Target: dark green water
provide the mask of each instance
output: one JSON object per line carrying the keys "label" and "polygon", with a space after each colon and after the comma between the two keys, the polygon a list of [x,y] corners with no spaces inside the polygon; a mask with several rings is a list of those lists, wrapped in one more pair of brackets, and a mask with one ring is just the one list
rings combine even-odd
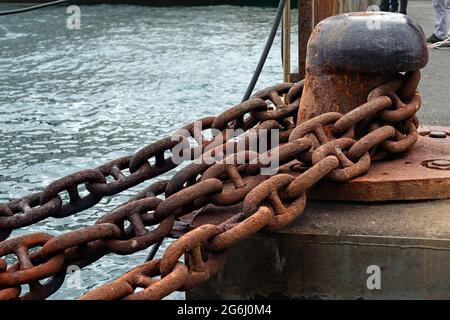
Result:
{"label": "dark green water", "polygon": [[[55,7],[18,15],[0,17],[0,198],[1,202],[42,190],[50,182],[62,176],[82,169],[95,167],[114,158],[131,154],[145,145],[173,132],[175,128],[201,117],[217,114],[241,100],[268,35],[276,9],[226,6],[179,8],[161,8],[99,5],[81,7],[81,30],[69,30],[66,26],[67,15],[64,7]],[[77,297],[90,288],[114,279],[133,267],[143,262],[148,252],[144,251],[130,256],[109,255],[83,270],[81,288],[77,289],[69,288],[66,284],[51,298],[70,299]],[[154,180],[143,184],[118,196],[106,198],[94,208],[65,219],[48,219],[30,227],[15,231],[13,235],[42,231],[55,235],[92,224],[100,217]],[[259,82],[258,89],[282,81],[279,36]],[[178,293],[170,298],[182,299],[184,294]],[[14,6],[0,5],[0,11]],[[159,178],[169,178],[174,172]],[[293,15],[293,26],[297,18]]]}

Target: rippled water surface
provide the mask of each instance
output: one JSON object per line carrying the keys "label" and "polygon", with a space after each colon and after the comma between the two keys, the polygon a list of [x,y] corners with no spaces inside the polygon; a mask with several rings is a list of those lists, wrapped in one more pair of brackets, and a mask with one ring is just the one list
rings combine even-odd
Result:
{"label": "rippled water surface", "polygon": [[[0,201],[5,201],[39,191],[53,180],[81,169],[92,168],[117,157],[131,154],[143,146],[172,132],[175,128],[201,117],[218,114],[226,108],[240,101],[262,50],[273,20],[276,8],[230,7],[157,8],[133,6],[101,6],[81,6],[81,30],[70,30],[65,27],[67,15],[64,7],[55,7],[17,15],[0,17]],[[77,297],[87,290],[115,278],[144,261],[148,252],[144,251],[130,256],[108,255],[82,271],[82,288],[73,289],[66,282],[52,298],[69,299]],[[64,219],[47,219],[30,227],[15,231],[14,235],[43,231],[54,235],[93,224],[99,217],[126,200],[153,180],[117,196],[105,198],[94,208]],[[278,37],[257,87],[261,88],[282,80],[279,41]],[[170,297],[180,299],[184,296],[179,293]],[[0,5],[0,11],[14,6]],[[170,178],[172,172],[158,179]]]}

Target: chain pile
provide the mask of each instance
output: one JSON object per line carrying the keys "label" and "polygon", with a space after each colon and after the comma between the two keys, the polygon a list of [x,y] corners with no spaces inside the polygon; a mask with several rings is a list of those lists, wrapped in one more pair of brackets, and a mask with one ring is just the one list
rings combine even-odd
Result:
{"label": "chain pile", "polygon": [[[59,218],[70,216],[94,206],[104,197],[112,196],[171,170],[178,166],[172,161],[171,152],[181,140],[168,137],[146,146],[133,155],[114,160],[94,169],[83,170],[52,182],[41,192],[0,205],[0,299],[44,299],[58,290],[63,283],[69,266],[85,267],[109,253],[125,255],[146,249],[168,237],[178,238],[165,250],[162,258],[143,263],[110,283],[100,286],[85,294],[79,299],[160,299],[177,290],[189,290],[215,275],[225,262],[227,249],[243,239],[261,230],[278,230],[286,226],[302,213],[305,207],[307,190],[324,178],[344,182],[364,174],[369,170],[372,161],[386,159],[407,150],[416,142],[418,122],[415,115],[421,104],[417,88],[420,77],[419,71],[412,71],[371,91],[366,103],[346,114],[330,112],[295,125],[304,82],[284,83],[258,92],[251,99],[231,108],[218,116],[200,119],[204,129],[243,129],[245,133],[239,142],[225,135],[219,139],[206,139],[203,134],[195,134],[194,123],[184,127],[198,143],[189,150],[192,155],[200,154],[200,160],[207,155],[215,156],[226,150],[237,150],[237,145],[262,129],[280,129],[278,145],[262,155],[249,150],[231,155],[232,160],[241,157],[248,160],[244,165],[234,161],[203,162],[198,159],[179,171],[168,181],[159,181],[146,188],[122,205],[101,217],[93,225],[54,237],[46,233],[35,233],[8,239],[12,230],[25,227],[50,217]],[[205,213],[212,215],[225,211],[233,213],[232,217],[219,224],[204,224],[190,231],[185,218]],[[262,159],[272,154],[279,154],[279,168],[271,175],[263,175],[260,171],[268,165]],[[17,262],[7,264],[6,255],[14,255]],[[29,285],[26,294],[21,294],[21,285]],[[85,197],[79,194],[84,185],[88,193]],[[62,193],[68,194],[68,201],[62,201]],[[286,94],[288,103],[282,102]],[[185,255],[184,263],[179,261]]]}

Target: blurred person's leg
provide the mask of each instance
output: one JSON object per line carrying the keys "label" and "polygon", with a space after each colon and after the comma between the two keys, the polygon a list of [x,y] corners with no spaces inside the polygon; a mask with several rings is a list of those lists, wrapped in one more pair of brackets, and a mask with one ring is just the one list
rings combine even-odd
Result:
{"label": "blurred person's leg", "polygon": [[380,7],[380,11],[389,11],[390,5],[390,0],[381,0]]}
{"label": "blurred person's leg", "polygon": [[[407,8],[408,0],[400,0],[400,8],[399,12],[406,15],[407,13]],[[448,1],[449,2],[450,4],[450,1]]]}
{"label": "blurred person's leg", "polygon": [[399,4],[398,0],[390,0],[390,12],[398,12],[398,8]]}
{"label": "blurred person's leg", "polygon": [[427,39],[428,42],[433,43],[446,39],[449,31],[449,14],[448,10],[449,0],[432,0],[432,5],[435,11],[435,30],[433,34]]}
{"label": "blurred person's leg", "polygon": [[446,0],[446,5],[447,21],[447,26],[448,28],[447,33],[447,37],[449,37],[450,35],[450,0]]}

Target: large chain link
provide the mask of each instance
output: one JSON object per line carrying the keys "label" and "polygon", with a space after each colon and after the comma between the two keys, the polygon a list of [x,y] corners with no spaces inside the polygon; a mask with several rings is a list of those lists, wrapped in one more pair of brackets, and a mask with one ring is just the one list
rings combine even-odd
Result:
{"label": "large chain link", "polygon": [[[278,230],[289,224],[303,212],[306,204],[306,191],[324,178],[344,182],[365,174],[373,161],[393,156],[409,149],[417,140],[418,121],[415,115],[421,105],[417,87],[420,77],[420,72],[414,70],[374,89],[368,95],[367,102],[346,114],[330,112],[295,125],[304,82],[281,84],[258,92],[249,100],[231,108],[218,116],[200,119],[204,131],[213,128],[225,133],[227,129],[242,129],[246,132],[241,139],[248,148],[246,139],[264,129],[280,129],[279,144],[262,155],[250,150],[237,152],[237,143],[225,134],[210,140],[194,130],[195,122],[184,127],[198,144],[187,152],[200,158],[175,173],[170,181],[158,181],[147,187],[125,203],[103,216],[93,225],[66,233],[56,237],[45,233],[35,233],[8,239],[12,230],[28,226],[49,217],[66,217],[95,206],[103,197],[112,196],[171,170],[177,166],[170,156],[173,149],[180,141],[181,136],[164,138],[141,149],[133,155],[111,161],[95,169],[84,170],[52,182],[43,191],[0,205],[0,299],[44,299],[54,293],[64,282],[67,267],[72,265],[83,267],[92,263],[108,253],[129,254],[145,249],[167,237],[176,237],[160,259],[147,262],[133,269],[112,282],[96,288],[82,296],[81,299],[160,299],[177,290],[189,290],[216,274],[225,263],[227,248],[261,230]],[[224,211],[233,212],[232,217],[219,224],[205,224],[189,232],[180,217],[194,216],[203,209],[217,214]],[[272,176],[260,174],[265,165],[261,159],[278,153],[279,167]],[[231,149],[236,152],[224,160],[206,164],[202,159],[219,154]],[[9,266],[5,259],[5,255],[15,255],[17,261]],[[81,198],[79,188],[84,185],[89,193]],[[28,293],[21,295],[21,285],[29,285]],[[68,193],[68,203],[62,200],[62,193]],[[245,160],[245,164],[235,161],[238,157]],[[185,262],[179,261],[184,254]],[[43,285],[39,282],[48,279]]]}

